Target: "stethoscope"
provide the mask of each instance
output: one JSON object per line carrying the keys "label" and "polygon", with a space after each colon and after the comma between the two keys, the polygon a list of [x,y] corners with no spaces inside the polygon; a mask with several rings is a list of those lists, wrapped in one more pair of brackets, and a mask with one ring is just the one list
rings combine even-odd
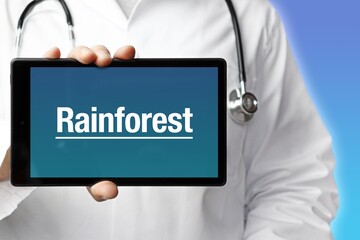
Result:
{"label": "stethoscope", "polygon": [[[241,34],[239,25],[235,10],[231,0],[225,0],[229,9],[231,16],[233,24],[235,35],[237,54],[239,73],[239,86],[230,92],[228,106],[233,120],[237,123],[241,124],[247,122],[251,119],[258,108],[258,101],[254,94],[246,91],[246,82],[245,63],[241,38]],[[21,44],[24,20],[34,7],[45,0],[34,0],[28,4],[22,13],[18,21],[15,47],[16,53],[18,57],[21,49]],[[75,37],[73,29],[73,25],[72,16],[66,3],[65,0],[58,0],[60,3],[65,13],[68,26],[69,40],[72,49],[75,45]]]}

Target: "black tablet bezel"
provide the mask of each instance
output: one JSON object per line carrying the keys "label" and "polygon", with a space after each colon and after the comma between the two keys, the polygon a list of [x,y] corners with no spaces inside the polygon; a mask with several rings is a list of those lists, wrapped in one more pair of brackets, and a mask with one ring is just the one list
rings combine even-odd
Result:
{"label": "black tablet bezel", "polygon": [[220,58],[184,59],[136,59],[127,61],[113,60],[109,67],[214,67],[218,68],[218,138],[218,178],[105,178],[30,178],[30,67],[94,67],[94,64],[84,65],[72,59],[64,59],[50,60],[27,58],[16,58],[11,63],[11,159],[11,183],[15,186],[89,186],[103,180],[111,180],[119,186],[223,186],[226,182],[226,128],[227,103],[226,98],[226,61]]}

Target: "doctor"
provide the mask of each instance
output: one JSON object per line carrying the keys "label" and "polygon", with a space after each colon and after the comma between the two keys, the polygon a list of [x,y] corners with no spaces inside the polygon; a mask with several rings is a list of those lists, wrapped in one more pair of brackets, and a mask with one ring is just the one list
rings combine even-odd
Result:
{"label": "doctor", "polygon": [[[258,240],[303,239],[333,239],[329,224],[335,215],[337,207],[337,192],[333,177],[334,160],[331,150],[331,140],[316,112],[306,90],[288,45],[282,25],[274,10],[266,0],[233,0],[242,32],[248,81],[247,89],[257,95],[260,105],[258,112],[250,122],[240,125],[228,117],[228,182],[224,188],[157,188],[153,187],[121,188],[118,198],[100,203],[93,200],[84,188],[15,188],[8,182],[8,160],[4,161],[0,171],[0,239],[200,239],[212,240],[225,239]],[[223,0],[141,0],[137,1],[109,0],[66,0],[74,19],[77,46],[96,46],[92,48],[78,47],[71,51],[70,56],[86,63],[93,62],[101,66],[110,61],[106,48],[118,58],[128,59],[133,57],[134,49],[128,46],[117,50],[119,46],[130,44],[136,47],[137,57],[222,57],[228,62],[228,93],[238,85],[238,72],[234,33],[228,8]],[[63,53],[70,52],[66,23],[62,9],[57,1],[44,1],[27,17],[20,57],[39,57],[52,46],[58,46]],[[4,156],[10,144],[10,103],[9,64],[15,53],[14,44],[17,21],[22,11],[30,0],[5,0],[0,7],[0,111],[0,156]],[[97,201],[117,196],[117,188],[109,182],[103,182],[90,188],[90,192]],[[53,48],[44,56],[53,58],[59,57],[59,49]]]}

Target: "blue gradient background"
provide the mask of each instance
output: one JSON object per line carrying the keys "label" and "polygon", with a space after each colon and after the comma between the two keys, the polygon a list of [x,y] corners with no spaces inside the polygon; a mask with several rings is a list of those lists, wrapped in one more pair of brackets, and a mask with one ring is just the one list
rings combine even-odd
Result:
{"label": "blue gradient background", "polygon": [[340,1],[328,0],[293,0],[289,1],[281,0],[271,0],[283,20],[289,40],[303,75],[313,99],[318,108],[323,119],[333,137],[335,155],[337,160],[335,174],[340,194],[340,206],[337,218],[332,225],[335,239],[344,240],[360,239],[360,129],[359,125],[360,115],[360,28],[360,0],[344,0]]}
{"label": "blue gradient background", "polygon": [[[32,177],[210,177],[218,177],[218,113],[217,109],[218,99],[218,69],[213,67],[184,68],[180,67],[152,68],[147,67],[95,68],[47,68],[33,67],[31,71],[31,154],[30,172]],[[57,133],[57,107],[69,107],[73,109],[75,115],[80,112],[84,112],[90,115],[92,106],[97,107],[97,113],[115,113],[118,107],[125,106],[125,115],[133,111],[141,116],[141,113],[164,113],[168,115],[174,112],[182,114],[185,108],[190,108],[193,115],[191,122],[192,133],[185,132],[184,120],[182,120],[183,128],[180,133],[172,133],[168,131],[160,134],[153,131],[152,126],[152,120],[148,120],[148,132],[129,133],[125,129],[125,118],[122,119],[123,132],[117,134],[115,120],[114,133],[100,133],[67,133],[67,124],[63,124],[65,133]],[[55,136],[193,136],[192,140],[57,140]]]}

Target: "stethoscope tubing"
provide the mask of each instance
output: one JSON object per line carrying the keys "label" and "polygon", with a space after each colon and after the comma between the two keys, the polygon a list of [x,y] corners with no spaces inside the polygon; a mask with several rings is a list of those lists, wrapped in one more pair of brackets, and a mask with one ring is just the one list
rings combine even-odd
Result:
{"label": "stethoscope tubing", "polygon": [[[246,74],[245,60],[242,41],[241,36],[241,32],[238,20],[234,6],[231,0],[225,0],[229,10],[231,17],[234,29],[238,63],[239,75],[239,86],[230,93],[229,100],[229,106],[232,117],[236,123],[243,123],[249,121],[258,108],[258,102],[257,98],[253,94],[246,91],[246,83],[247,79]],[[17,58],[20,54],[22,44],[23,26],[26,18],[33,8],[37,5],[46,0],[34,0],[28,4],[23,11],[18,21],[16,39],[15,44],[15,48],[16,56]],[[68,27],[69,40],[71,49],[75,48],[75,41],[74,26],[71,13],[65,1],[66,0],[58,0],[62,7],[65,13]]]}

